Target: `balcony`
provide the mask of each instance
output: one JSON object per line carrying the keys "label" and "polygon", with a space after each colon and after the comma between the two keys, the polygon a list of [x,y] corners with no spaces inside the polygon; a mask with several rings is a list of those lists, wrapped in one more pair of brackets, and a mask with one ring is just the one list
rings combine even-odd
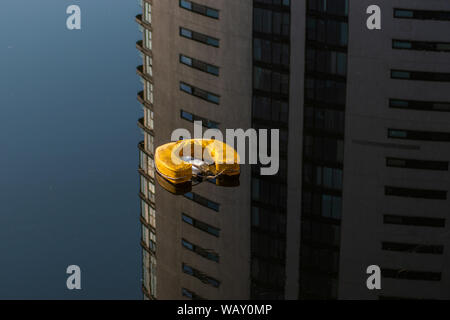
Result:
{"label": "balcony", "polygon": [[149,74],[145,73],[144,69],[145,68],[141,65],[136,68],[136,73],[141,77],[153,84],[153,79]]}
{"label": "balcony", "polygon": [[145,131],[147,133],[153,136],[154,136],[154,131],[146,126],[145,123],[144,118],[140,118],[138,121],[138,127]]}
{"label": "balcony", "polygon": [[138,14],[137,16],[136,14],[135,20],[138,24],[145,28],[149,30],[152,30],[152,28],[151,24],[144,20],[142,14]]}
{"label": "balcony", "polygon": [[140,91],[137,96],[137,100],[145,107],[150,110],[153,111],[153,104],[152,104],[146,100],[145,101],[144,92],[142,91]]}
{"label": "balcony", "polygon": [[137,50],[138,50],[144,54],[150,57],[153,57],[152,52],[152,51],[144,46],[143,41],[144,40],[140,40],[136,42],[136,46]]}

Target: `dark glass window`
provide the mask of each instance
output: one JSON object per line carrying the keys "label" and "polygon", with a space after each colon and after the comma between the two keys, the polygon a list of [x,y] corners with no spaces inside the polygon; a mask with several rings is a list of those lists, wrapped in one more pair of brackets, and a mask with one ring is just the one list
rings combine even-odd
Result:
{"label": "dark glass window", "polygon": [[201,121],[203,126],[210,129],[216,129],[219,127],[219,123],[216,122],[193,114],[183,110],[181,110],[180,113],[181,118],[186,120],[190,122]]}
{"label": "dark glass window", "polygon": [[208,250],[196,245],[185,239],[182,239],[182,246],[186,249],[195,253],[207,259],[218,263],[219,261],[219,255],[216,253],[210,250]]}
{"label": "dark glass window", "polygon": [[424,51],[450,52],[450,43],[444,42],[419,41],[407,40],[394,40],[393,39],[392,44],[393,49],[417,50]]}
{"label": "dark glass window", "polygon": [[201,297],[192,291],[185,288],[182,288],[182,296],[192,300],[205,300],[205,299]]}
{"label": "dark glass window", "polygon": [[215,9],[202,5],[196,3],[188,0],[180,0],[179,4],[181,8],[212,18],[217,19],[219,18],[219,10]]}
{"label": "dark glass window", "polygon": [[414,80],[425,81],[450,82],[450,73],[427,72],[421,71],[396,70],[391,70],[391,79],[395,79]]}
{"label": "dark glass window", "polygon": [[207,63],[194,58],[189,57],[182,54],[180,54],[180,63],[184,64],[198,70],[217,76],[219,76],[219,67]]}
{"label": "dark glass window", "polygon": [[398,129],[388,129],[388,138],[399,139],[414,140],[425,141],[446,142],[450,142],[450,133],[444,132],[436,132],[418,131]]}
{"label": "dark glass window", "polygon": [[389,251],[405,252],[414,253],[433,254],[442,255],[443,253],[444,247],[441,245],[428,245],[410,244],[406,243],[386,242],[382,242],[382,250]]}
{"label": "dark glass window", "polygon": [[220,208],[220,204],[219,204],[204,197],[192,192],[189,192],[184,195],[186,198],[191,200],[201,205],[218,212]]}
{"label": "dark glass window", "polygon": [[210,36],[197,32],[191,30],[186,28],[180,27],[180,36],[200,42],[204,44],[209,45],[215,47],[219,47],[219,39]]}
{"label": "dark glass window", "polygon": [[413,271],[402,269],[389,269],[383,268],[382,271],[382,276],[386,278],[402,279],[411,280],[435,281],[440,281],[441,279],[441,273],[435,272]]}
{"label": "dark glass window", "polygon": [[445,228],[445,219],[436,218],[422,217],[403,216],[395,215],[384,215],[384,223],[387,224],[401,225],[410,226],[430,227],[434,227]]}
{"label": "dark glass window", "polygon": [[436,111],[446,112],[450,112],[450,102],[442,102],[420,101],[406,100],[394,99],[390,99],[389,105],[391,109],[392,108],[404,109],[413,110]]}
{"label": "dark glass window", "polygon": [[183,82],[180,82],[180,90],[184,92],[199,98],[215,104],[220,104],[220,96],[213,93],[211,93],[202,89],[195,87]]}
{"label": "dark glass window", "polygon": [[390,196],[406,197],[415,198],[431,199],[442,200],[447,200],[447,192],[448,191],[419,189],[405,188],[386,186],[385,189],[385,195]]}
{"label": "dark glass window", "polygon": [[216,228],[205,223],[195,219],[185,214],[182,214],[182,221],[193,226],[194,227],[200,230],[210,234],[214,236],[219,237],[220,233],[220,229]]}
{"label": "dark glass window", "polygon": [[394,8],[394,17],[397,18],[412,19],[429,20],[433,20],[450,21],[450,12],[448,11],[440,11],[422,10],[404,9],[398,8]]}
{"label": "dark glass window", "polygon": [[386,164],[388,167],[405,168],[416,169],[433,170],[448,171],[449,166],[449,162],[437,161],[416,160],[412,159],[390,158],[386,158]]}
{"label": "dark glass window", "polygon": [[219,281],[192,267],[184,263],[182,263],[182,271],[186,274],[190,275],[198,279],[202,282],[210,285],[217,288],[220,286],[220,281]]}

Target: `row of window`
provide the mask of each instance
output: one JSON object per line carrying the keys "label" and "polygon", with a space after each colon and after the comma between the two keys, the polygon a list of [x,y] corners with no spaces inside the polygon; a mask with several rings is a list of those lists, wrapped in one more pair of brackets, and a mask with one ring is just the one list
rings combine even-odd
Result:
{"label": "row of window", "polygon": [[305,96],[307,100],[312,101],[316,103],[322,103],[332,105],[338,105],[343,106],[346,102],[346,84],[345,80],[333,79],[325,79],[317,78],[309,74],[305,80]]}
{"label": "row of window", "polygon": [[439,190],[416,189],[408,188],[395,187],[391,186],[385,186],[385,195],[390,196],[406,197],[413,198],[431,199],[440,200],[447,200],[447,191]]}
{"label": "row of window", "polygon": [[393,108],[413,110],[437,111],[444,112],[450,112],[450,103],[446,102],[419,101],[407,100],[394,99],[390,99],[389,104],[390,107]]}
{"label": "row of window", "polygon": [[283,68],[288,68],[290,61],[290,48],[289,44],[278,41],[274,39],[264,39],[255,37],[253,41],[253,57],[254,61],[280,66]]}
{"label": "row of window", "polygon": [[156,229],[156,210],[145,201],[143,200],[141,200],[141,215],[144,221],[149,225],[155,229]]}
{"label": "row of window", "polygon": [[220,286],[220,281],[219,281],[188,265],[184,263],[182,263],[182,271],[186,274],[190,275],[198,279],[202,282],[217,288]]}
{"label": "row of window", "polygon": [[427,227],[444,228],[446,224],[445,219],[438,218],[422,217],[405,216],[395,215],[384,215],[384,224],[402,225],[407,226]]}
{"label": "row of window", "polygon": [[388,138],[398,139],[415,140],[423,141],[446,142],[450,142],[450,133],[446,132],[440,132],[418,131],[411,130],[395,129],[388,129]]}
{"label": "row of window", "polygon": [[219,263],[219,255],[211,250],[205,249],[201,247],[196,245],[185,239],[182,239],[182,246],[186,249],[195,253],[209,260]]}
{"label": "row of window", "polygon": [[348,16],[348,8],[349,10],[348,0],[308,0],[307,5],[308,10],[313,11],[317,11],[321,13],[324,13],[332,15],[344,16]]}
{"label": "row of window", "polygon": [[206,300],[192,291],[185,288],[182,288],[182,296],[192,300]]}
{"label": "row of window", "polygon": [[419,10],[407,9],[398,8],[394,8],[394,17],[397,18],[412,19],[431,20],[450,21],[450,12],[446,11]]}
{"label": "row of window", "polygon": [[153,158],[148,156],[146,153],[141,150],[140,153],[140,169],[141,169],[148,175],[152,178],[155,178],[155,165],[154,160]]}
{"label": "row of window", "polygon": [[189,57],[182,54],[180,54],[180,63],[184,64],[198,70],[217,76],[219,76],[219,67],[207,63],[194,58]]}
{"label": "row of window", "polygon": [[342,138],[330,137],[317,136],[313,136],[306,134],[304,138],[304,156],[309,159],[315,161],[319,162],[338,163],[342,163],[344,156],[344,142]]}
{"label": "row of window", "polygon": [[184,92],[199,98],[215,104],[220,104],[220,96],[218,95],[204,90],[193,86],[183,82],[180,82],[180,90]]}
{"label": "row of window", "polygon": [[155,185],[153,181],[146,180],[148,179],[141,175],[140,176],[141,182],[141,186],[140,191],[145,197],[145,198],[149,200],[150,202],[155,203]]}
{"label": "row of window", "polygon": [[268,9],[258,8],[254,8],[253,15],[254,15],[253,22],[253,31],[270,35],[272,35],[288,37],[290,33],[290,14],[287,12],[283,12],[275,11]]}
{"label": "row of window", "polygon": [[450,73],[427,72],[421,71],[396,70],[391,70],[391,78],[393,79],[412,80],[427,81],[446,82],[450,82]]}
{"label": "row of window", "polygon": [[289,8],[290,6],[290,0],[254,0],[254,5],[268,5],[274,7]]}
{"label": "row of window", "polygon": [[306,128],[326,131],[332,133],[340,134],[344,135],[345,114],[343,110],[339,110],[320,108],[316,108],[309,106],[305,106],[304,117],[305,115],[305,122]]}
{"label": "row of window", "polygon": [[342,190],[343,184],[343,172],[341,168],[332,168],[304,163],[304,182],[313,185],[330,189]]}
{"label": "row of window", "polygon": [[262,231],[266,231],[275,234],[284,234],[286,229],[286,217],[285,215],[270,209],[260,207],[256,206],[252,206],[251,219],[251,223],[252,227],[255,227]]}
{"label": "row of window", "polygon": [[386,160],[386,166],[389,167],[401,168],[418,169],[430,170],[447,171],[449,170],[449,163],[444,161],[435,161],[417,160],[411,159],[391,158],[387,157]]}
{"label": "row of window", "polygon": [[310,47],[306,51],[306,70],[309,72],[315,72],[331,74],[331,75],[346,76],[347,72],[347,54],[344,52],[335,51],[326,49],[318,49]]}
{"label": "row of window", "polygon": [[254,89],[267,92],[272,94],[276,94],[286,96],[289,94],[289,74],[280,72],[270,69],[254,66],[254,79],[253,83]]}
{"label": "row of window", "polygon": [[142,251],[143,266],[142,264],[143,270],[143,285],[146,290],[150,295],[151,297],[156,298],[157,296],[156,288],[157,286],[157,277],[156,273],[157,263],[155,256],[152,255],[144,249]]}
{"label": "row of window", "polygon": [[407,40],[393,40],[392,45],[393,49],[399,49],[416,50],[446,52],[450,52],[450,43],[444,42],[419,41]]}
{"label": "row of window", "polygon": [[190,122],[201,121],[203,126],[210,129],[218,129],[219,125],[219,123],[193,114],[189,112],[182,110],[181,109],[180,114],[181,118]]}
{"label": "row of window", "polygon": [[216,237],[220,237],[220,229],[217,228],[191,217],[183,213],[182,216],[182,221],[198,229]]}
{"label": "row of window", "polygon": [[405,252],[413,253],[430,254],[442,255],[445,248],[441,245],[423,245],[406,243],[386,242],[382,242],[382,250],[388,251]]}
{"label": "row of window", "polygon": [[199,4],[192,1],[186,0],[180,0],[179,3],[180,7],[187,10],[215,19],[219,19],[219,10],[202,5]]}
{"label": "row of window", "polygon": [[348,22],[331,19],[326,19],[318,17],[308,17],[306,27],[306,36],[308,41],[312,41],[317,43],[317,45],[322,45],[332,46],[343,47],[347,46],[348,42]]}
{"label": "row of window", "polygon": [[204,44],[209,45],[215,47],[219,47],[220,40],[216,38],[191,30],[186,28],[180,27],[180,36],[193,40],[200,42]]}
{"label": "row of window", "polygon": [[289,111],[288,106],[288,102],[283,100],[270,97],[257,95],[255,94],[253,98],[253,103],[252,114],[253,118],[273,123],[282,123],[287,126],[289,121],[288,117]]}
{"label": "row of window", "polygon": [[438,272],[413,271],[409,270],[401,269],[392,269],[382,268],[382,276],[386,278],[401,279],[412,280],[435,281],[441,281],[442,274]]}
{"label": "row of window", "polygon": [[220,206],[221,205],[204,197],[198,194],[191,192],[189,192],[184,195],[186,198],[191,200],[201,205],[217,212],[219,212]]}
{"label": "row of window", "polygon": [[156,252],[156,235],[153,230],[148,229],[145,225],[142,225],[142,241],[149,250],[154,253]]}
{"label": "row of window", "polygon": [[303,214],[311,216],[314,215],[337,220],[340,220],[342,216],[342,197],[340,196],[327,194],[320,192],[312,192],[306,191],[303,193],[302,206]]}

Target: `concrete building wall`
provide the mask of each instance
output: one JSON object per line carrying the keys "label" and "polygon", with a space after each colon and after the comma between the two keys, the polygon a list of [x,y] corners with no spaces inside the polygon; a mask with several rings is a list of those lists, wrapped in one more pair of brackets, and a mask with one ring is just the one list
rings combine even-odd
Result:
{"label": "concrete building wall", "polygon": [[[450,243],[448,222],[446,228],[415,227],[382,223],[384,214],[419,217],[449,218],[450,204],[449,200],[434,200],[386,196],[384,188],[390,186],[421,189],[448,190],[450,185],[450,172],[444,171],[392,168],[386,167],[386,157],[426,160],[447,161],[450,157],[449,142],[439,142],[403,140],[388,138],[388,128],[441,132],[450,132],[450,116],[448,112],[420,111],[389,108],[389,98],[434,101],[450,101],[450,84],[446,82],[420,81],[391,79],[391,69],[436,72],[450,72],[449,53],[392,49],[392,39],[450,42],[448,31],[450,22],[393,18],[393,8],[437,10],[450,11],[450,3],[446,1],[392,0],[380,0],[375,2],[382,8],[382,30],[369,31],[366,27],[366,9],[374,1],[350,1],[349,17],[350,25],[349,42],[344,181],[344,208],[343,212],[339,290],[339,298],[376,299],[380,296],[414,298],[450,298],[450,254],[448,250]],[[442,272],[442,281],[432,281],[382,278],[382,291],[369,291],[366,286],[366,268],[370,265],[378,265],[382,268],[434,272]],[[428,245],[444,245],[444,255],[404,252],[382,251],[382,241]]]}
{"label": "concrete building wall", "polygon": [[[194,2],[220,10],[220,16],[218,20],[188,11],[180,7],[178,0],[169,1],[153,1],[153,62],[155,85],[155,146],[170,142],[171,132],[177,128],[187,128],[193,135],[193,124],[180,118],[180,109],[220,123],[220,129],[247,128],[251,127],[251,96],[252,74],[251,64],[252,50],[252,1],[230,0],[198,0]],[[158,186],[156,194],[157,220],[157,261],[158,299],[173,299],[182,298],[181,288],[186,288],[202,297],[210,299],[244,299],[249,297],[250,257],[250,182],[249,167],[241,166],[240,188],[217,187],[207,181],[193,188],[193,192],[220,204],[220,211],[216,212],[181,196],[173,196]],[[210,92],[220,95],[220,105],[216,105],[180,91],[180,81],[184,82]],[[219,77],[194,69],[180,63],[180,53],[220,67]],[[180,26],[220,39],[220,47],[216,48],[179,36]],[[181,244],[182,237],[206,249],[212,249],[220,255],[220,263],[213,262],[183,248]],[[181,217],[182,211],[194,218],[221,229],[219,239],[182,222]],[[203,283],[199,280],[182,272],[183,262],[222,282],[218,289]]]}

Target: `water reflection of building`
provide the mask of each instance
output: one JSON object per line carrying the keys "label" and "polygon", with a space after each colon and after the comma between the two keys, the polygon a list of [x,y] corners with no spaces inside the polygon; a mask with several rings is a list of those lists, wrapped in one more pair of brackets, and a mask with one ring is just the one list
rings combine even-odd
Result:
{"label": "water reflection of building", "polygon": [[[143,40],[136,43],[145,63],[137,69],[145,89],[137,96],[144,108],[144,118],[138,122],[146,137],[139,147],[141,151],[140,173],[142,206],[143,290],[146,298],[168,299],[323,298],[450,298],[450,279],[444,270],[448,269],[450,256],[445,248],[450,238],[446,219],[450,208],[447,195],[449,185],[448,158],[450,95],[447,89],[450,81],[449,38],[443,30],[448,30],[450,5],[447,1],[381,0],[377,3],[383,10],[383,31],[369,31],[366,27],[366,8],[373,3],[365,0],[213,0],[143,0],[143,14],[136,17],[143,31]],[[168,142],[175,128],[193,129],[193,120],[202,120],[205,128],[277,128],[281,130],[280,173],[273,177],[260,177],[257,168],[244,167],[239,188],[222,188],[205,182],[180,198],[164,191],[155,183],[153,156],[154,146]],[[366,267],[379,264],[383,271],[383,291],[369,291],[366,287]]]}

